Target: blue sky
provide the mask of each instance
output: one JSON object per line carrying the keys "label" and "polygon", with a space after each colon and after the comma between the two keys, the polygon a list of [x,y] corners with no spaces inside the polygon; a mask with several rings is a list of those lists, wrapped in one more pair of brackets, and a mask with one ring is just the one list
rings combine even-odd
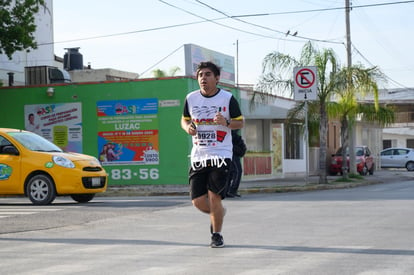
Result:
{"label": "blue sky", "polygon": [[[255,84],[260,76],[263,58],[270,52],[277,51],[297,57],[308,38],[313,39],[319,48],[331,48],[335,50],[342,64],[346,65],[345,11],[340,8],[345,6],[345,0],[257,0],[253,1],[227,0],[121,0],[117,1],[109,0],[68,1],[55,0],[53,4],[55,53],[63,58],[65,52],[64,48],[80,47],[85,66],[90,63],[93,68],[111,68],[133,72],[149,77],[154,69],[168,70],[175,66],[179,66],[184,74],[184,44],[191,43],[216,51],[237,57],[239,84]],[[354,63],[362,63],[365,67],[378,66],[390,80],[380,88],[401,88],[414,87],[414,62],[412,29],[414,25],[414,2],[407,1],[375,0],[352,0],[351,23],[351,38],[354,46],[352,58]],[[292,34],[297,31],[297,37],[285,34],[288,30]],[[397,2],[411,2],[398,4],[385,4]],[[228,16],[239,16],[232,19]]]}

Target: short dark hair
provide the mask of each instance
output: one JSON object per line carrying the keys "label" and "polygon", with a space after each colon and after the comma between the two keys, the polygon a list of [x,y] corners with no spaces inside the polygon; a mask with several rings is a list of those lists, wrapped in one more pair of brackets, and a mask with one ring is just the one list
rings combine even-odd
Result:
{"label": "short dark hair", "polygon": [[203,69],[207,68],[211,70],[215,76],[220,76],[221,67],[217,66],[217,65],[210,61],[206,61],[208,62],[200,62],[198,66],[197,67],[196,75],[197,77],[199,72],[202,68]]}

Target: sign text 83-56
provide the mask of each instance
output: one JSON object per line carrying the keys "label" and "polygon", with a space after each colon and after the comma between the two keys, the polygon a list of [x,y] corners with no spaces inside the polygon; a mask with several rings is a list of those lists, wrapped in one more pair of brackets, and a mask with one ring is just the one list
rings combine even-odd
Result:
{"label": "sign text 83-56", "polygon": [[141,168],[136,171],[131,169],[125,168],[114,168],[109,171],[110,178],[113,180],[131,180],[135,179],[144,180],[157,180],[159,177],[159,170],[156,168]]}

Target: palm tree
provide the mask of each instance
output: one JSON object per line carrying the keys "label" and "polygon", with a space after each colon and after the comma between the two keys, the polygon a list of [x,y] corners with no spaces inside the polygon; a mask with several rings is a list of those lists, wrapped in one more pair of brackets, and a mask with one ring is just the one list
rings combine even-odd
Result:
{"label": "palm tree", "polygon": [[[346,160],[347,156],[347,151],[349,139],[349,128],[351,123],[352,125],[356,116],[357,103],[353,93],[348,90],[343,91],[339,90],[340,97],[337,102],[333,102],[329,105],[327,109],[329,118],[339,117],[340,123],[340,130],[342,153],[342,159]],[[347,161],[343,161],[342,164],[342,174],[344,178],[347,178],[348,167],[347,166]],[[349,158],[352,159],[352,157]]]}
{"label": "palm tree", "polygon": [[[335,94],[337,104],[332,104],[329,111],[331,116],[340,117],[341,127],[341,138],[343,159],[346,159],[346,150],[351,143],[349,143],[349,133],[353,131],[357,116],[363,115],[366,121],[376,122],[383,126],[394,121],[394,113],[388,108],[380,108],[378,98],[378,89],[377,82],[383,80],[383,75],[380,70],[376,67],[366,69],[361,65],[352,65],[354,66],[342,68],[335,77],[335,85],[336,89]],[[358,103],[358,98],[363,97],[368,94],[373,94],[375,103],[368,108],[363,105]],[[349,149],[350,161],[349,165],[351,174],[356,174],[355,151],[353,147]],[[345,179],[347,176],[347,163],[344,160],[342,170]],[[371,113],[364,113],[369,110]],[[372,113],[377,114],[373,117]]]}
{"label": "palm tree", "polygon": [[[341,141],[344,148],[348,148],[349,132],[353,127],[357,116],[362,116],[366,121],[375,122],[384,125],[394,122],[394,112],[388,108],[379,107],[377,81],[382,79],[382,73],[375,67],[366,69],[359,65],[339,69],[339,65],[334,51],[330,49],[318,50],[309,41],[303,48],[299,59],[277,52],[268,54],[263,61],[263,75],[256,87],[260,92],[261,97],[267,93],[293,96],[293,67],[313,65],[317,67],[318,87],[318,100],[308,102],[308,129],[312,136],[319,136],[320,153],[319,158],[319,183],[327,183],[326,171],[327,147],[327,126],[328,118],[340,118],[341,126]],[[289,112],[288,121],[304,119],[304,102],[300,102]],[[370,93],[374,94],[374,105],[358,104],[358,97]],[[356,173],[355,156],[350,156],[351,163],[352,173]],[[316,144],[315,139],[309,142]],[[352,153],[354,148],[349,148]],[[346,172],[342,174],[347,176]]]}
{"label": "palm tree", "polygon": [[156,69],[152,71],[153,76],[156,78],[160,78],[165,77],[167,76],[166,72],[160,69]]}
{"label": "palm tree", "polygon": [[175,74],[182,70],[177,66],[170,68],[169,72],[164,71],[160,69],[156,69],[152,71],[152,73],[155,78],[159,78],[171,76],[175,76]]}
{"label": "palm tree", "polygon": [[[395,121],[395,113],[390,107],[375,106],[375,104],[359,103],[355,100],[348,97],[344,98],[337,102],[331,102],[328,106],[328,113],[330,118],[339,118],[341,125],[341,135],[342,159],[346,160],[346,152],[349,152],[349,169],[351,174],[356,174],[355,153],[355,148],[350,146],[349,137],[349,129],[352,129],[355,125],[357,115],[364,121],[375,123],[380,127],[382,127],[391,124]],[[347,161],[342,161],[342,175],[344,179],[348,178],[348,172]],[[354,151],[354,156],[350,153]],[[354,163],[350,162],[353,158]],[[354,167],[354,171],[350,168]],[[347,150],[348,146],[350,150]]]}
{"label": "palm tree", "polygon": [[[263,73],[256,88],[262,93],[268,93],[280,95],[293,94],[293,71],[294,67],[308,66],[312,65],[317,67],[318,86],[318,99],[317,103],[319,108],[319,144],[320,148],[319,155],[319,184],[327,183],[326,158],[327,160],[327,126],[328,118],[326,109],[326,105],[329,101],[331,96],[335,91],[334,79],[331,77],[337,74],[339,66],[335,52],[331,49],[324,49],[320,51],[310,42],[307,42],[302,49],[300,59],[298,60],[291,56],[278,52],[269,53],[264,59],[263,64]],[[253,95],[252,102],[255,99]]]}
{"label": "palm tree", "polygon": [[[374,76],[382,76],[377,68],[365,69],[359,65],[351,68],[345,68],[339,71],[335,79],[337,88],[332,97],[335,101],[326,101],[326,107],[329,119],[338,118],[341,124],[341,144],[344,149],[342,151],[344,160],[346,157],[346,149],[349,145],[349,131],[355,124],[357,116],[363,120],[369,122],[374,122],[381,126],[385,126],[394,122],[395,118],[394,112],[391,108],[378,106],[378,93],[376,87],[376,82],[373,81]],[[319,101],[313,101],[308,104],[308,128],[310,137],[319,137],[318,129],[320,120],[320,116],[317,111],[319,108]],[[304,102],[299,102],[295,107],[290,110],[288,116],[288,123],[293,123],[299,120],[304,120]],[[365,96],[367,92],[371,91],[371,87],[374,94],[374,104],[359,103],[357,98]],[[344,178],[347,178],[348,171],[347,162],[343,161],[342,174]],[[346,78],[349,76],[348,71],[354,75],[352,85],[347,85],[346,84]],[[316,140],[310,140],[310,144],[317,144]],[[354,148],[349,148],[349,151],[354,151]],[[348,89],[351,86],[355,89]],[[355,90],[356,86],[360,88]],[[357,172],[350,172],[354,174]]]}

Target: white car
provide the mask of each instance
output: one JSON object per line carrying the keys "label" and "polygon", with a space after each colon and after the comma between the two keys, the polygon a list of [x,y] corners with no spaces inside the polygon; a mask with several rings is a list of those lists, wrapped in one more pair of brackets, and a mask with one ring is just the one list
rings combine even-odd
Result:
{"label": "white car", "polygon": [[405,168],[409,171],[414,171],[414,149],[412,148],[388,148],[380,152],[381,166],[383,168]]}

